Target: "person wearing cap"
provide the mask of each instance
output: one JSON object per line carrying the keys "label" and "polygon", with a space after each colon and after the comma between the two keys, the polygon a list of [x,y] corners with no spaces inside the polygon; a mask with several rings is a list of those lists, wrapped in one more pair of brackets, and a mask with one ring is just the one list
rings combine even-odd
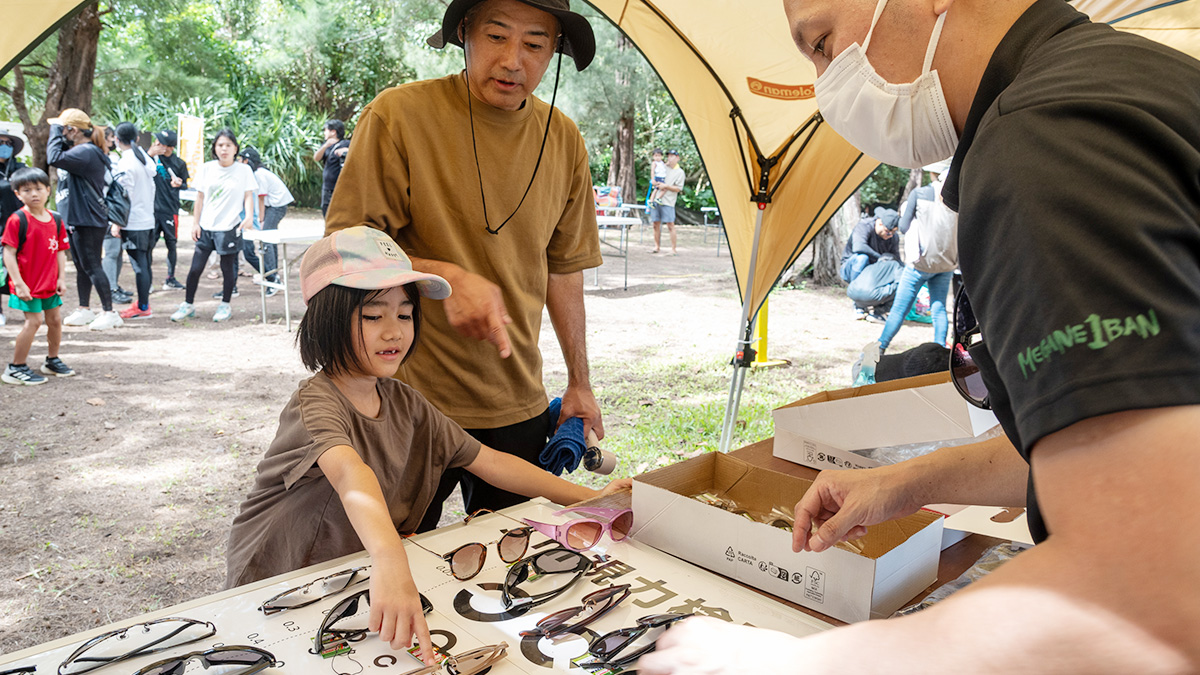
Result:
{"label": "person wearing cap", "polygon": [[302,293],[307,309],[296,333],[302,362],[314,375],[300,384],[281,414],[278,432],[258,467],[253,488],[233,521],[227,555],[227,587],[234,587],[362,551],[370,553],[370,627],[394,648],[407,647],[415,634],[428,664],[433,654],[428,631],[401,537],[416,531],[445,471],[458,467],[529,497],[544,496],[557,503],[573,503],[630,487],[630,479],[612,481],[602,492],[570,483],[472,438],[411,387],[391,377],[399,366],[424,349],[424,316],[432,301],[452,297],[450,283],[437,275],[415,271],[404,251],[382,231],[362,226],[339,230],[313,244],[306,252],[300,267]]}
{"label": "person wearing cap", "polygon": [[175,151],[177,140],[176,132],[169,130],[161,130],[154,133],[152,142],[148,152],[154,159],[156,167],[155,182],[154,216],[156,224],[157,235],[154,240],[155,246],[160,235],[167,249],[167,276],[162,286],[163,290],[181,290],[185,286],[175,278],[177,255],[178,216],[180,208],[180,190],[188,187],[187,183],[189,175],[186,163]]}
{"label": "person wearing cap", "polygon": [[345,123],[341,120],[335,119],[328,119],[323,126],[324,142],[313,154],[313,160],[323,165],[321,206],[322,214],[326,215],[351,143],[346,137]]}
{"label": "person wearing cap", "polygon": [[[895,210],[884,207],[876,207],[873,215],[863,217],[858,221],[844,247],[840,268],[840,276],[844,282],[853,283],[868,267],[884,259],[900,260],[899,238],[895,236],[899,223],[899,215]],[[856,302],[855,307],[858,318],[883,323],[887,320],[875,307],[864,307]]]}
{"label": "person wearing cap", "polygon": [[[90,117],[82,110],[69,108],[50,120],[50,132],[47,147],[47,162],[59,170],[57,205],[69,228],[72,259],[76,269],[76,284],[80,306],[63,320],[65,326],[87,326],[93,330],[104,330],[122,325],[123,321],[113,308],[112,289],[102,266],[104,240],[109,228],[106,208],[101,197],[105,192],[111,164],[106,150],[99,145],[103,140],[103,133],[95,134]],[[93,286],[101,303],[102,313],[96,314],[90,309],[90,298]]]}
{"label": "person wearing cap", "polygon": [[[24,140],[19,136],[7,133],[0,132],[0,234],[3,233],[4,225],[10,216],[22,207],[8,179],[17,171],[26,167],[17,157],[24,148]],[[3,308],[5,303],[0,300],[0,326],[6,325],[6,320]],[[7,294],[9,285],[0,282],[0,295]]]}
{"label": "person wearing cap", "polygon": [[[596,46],[588,21],[570,10],[567,0],[455,0],[447,7],[440,32],[429,40],[436,47],[463,45],[466,69],[446,78],[410,83],[384,91],[362,111],[326,220],[327,233],[364,224],[387,232],[411,255],[416,269],[446,277],[457,290],[446,302],[428,306],[426,344],[396,375],[428,398],[438,409],[490,446],[534,462],[558,422],[578,416],[602,438],[602,419],[588,376],[582,270],[602,264],[586,146],[575,124],[558,110],[532,95],[557,53],[573,58],[577,71],[589,65]],[[560,418],[551,420],[538,343],[544,309],[549,311],[569,372]],[[467,509],[506,507],[525,498],[462,474]],[[451,476],[443,484],[422,528],[436,527],[442,501],[457,483]]]}
{"label": "person wearing cap", "polygon": [[660,253],[661,225],[666,224],[669,230],[672,249],[672,255],[677,255],[675,220],[675,205],[679,194],[683,189],[686,176],[684,170],[678,167],[680,158],[678,150],[671,149],[666,156],[666,172],[661,180],[656,179],[652,186],[656,189],[650,210],[649,217],[653,225],[655,248],[652,253]]}
{"label": "person wearing cap", "polygon": [[822,551],[871,525],[937,502],[1027,506],[1027,521],[1037,545],[927,609],[903,618],[863,622],[803,639],[706,620],[688,620],[664,634],[638,665],[640,675],[884,672],[937,673],[1200,673],[1200,545],[1193,533],[1200,529],[1200,452],[1200,241],[1200,62],[1146,38],[1096,22],[1060,0],[786,0],[784,4],[796,47],[816,68],[815,94],[825,123],[866,155],[909,169],[953,155],[941,199],[958,213],[959,259],[968,303],[956,303],[955,372],[984,386],[961,389],[971,402],[992,408],[1012,447],[994,452],[949,448],[890,467],[821,473],[796,509],[795,550]]}

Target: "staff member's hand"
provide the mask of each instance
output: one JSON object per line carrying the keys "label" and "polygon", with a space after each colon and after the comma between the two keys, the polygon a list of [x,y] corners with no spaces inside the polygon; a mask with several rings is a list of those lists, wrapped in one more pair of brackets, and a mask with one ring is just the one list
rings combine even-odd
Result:
{"label": "staff member's hand", "polygon": [[[916,490],[905,477],[906,467],[902,464],[859,470],[836,470],[822,471],[795,507],[795,521],[793,531],[793,551],[821,552],[840,542],[865,537],[867,526],[910,515],[920,509],[924,502],[915,494]],[[809,535],[814,524],[818,531]]]}
{"label": "staff member's hand", "polygon": [[506,327],[512,322],[505,305],[500,287],[481,276],[464,270],[451,281],[453,292],[443,303],[450,324],[462,335],[490,342],[496,346],[502,359],[511,356],[511,346]]}
{"label": "staff member's hand", "polygon": [[198,224],[193,226],[192,231],[192,238],[194,242],[198,242],[202,232],[201,228]]}
{"label": "staff member's hand", "polygon": [[584,423],[584,436],[586,440],[588,430],[594,430],[598,439],[604,439],[604,430],[601,412],[592,390],[589,386],[569,385],[562,398],[562,404],[559,419],[555,422],[559,425],[573,417],[582,418]]}

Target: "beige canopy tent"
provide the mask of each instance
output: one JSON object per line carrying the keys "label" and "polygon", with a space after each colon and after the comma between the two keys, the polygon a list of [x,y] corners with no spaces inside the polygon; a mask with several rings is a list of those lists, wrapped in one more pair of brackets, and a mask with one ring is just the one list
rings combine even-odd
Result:
{"label": "beige canopy tent", "polygon": [[[728,449],[749,351],[752,318],[782,272],[786,270],[825,222],[878,164],[856,151],[821,121],[813,94],[814,70],[793,45],[780,0],[752,0],[740,4],[722,0],[588,0],[631,38],[659,74],[680,108],[711,179],[728,238],[743,307],[736,350],[740,355],[731,385],[721,449]],[[1100,20],[1200,57],[1200,0],[1073,0],[1072,4]],[[88,3],[77,0],[4,0],[7,18],[23,30],[0,32],[0,77],[73,12]]]}
{"label": "beige canopy tent", "polygon": [[[879,164],[847,144],[820,118],[813,93],[815,71],[793,45],[781,0],[754,1],[732,10],[727,0],[587,0],[618,26],[641,50],[671,92],[693,134],[713,186],[728,238],[743,306],[720,450],[730,447],[744,376],[751,359],[752,318],[778,279],[827,220]],[[1143,0],[1076,0],[1073,4],[1093,17],[1196,55],[1200,54],[1200,0],[1151,1]]]}

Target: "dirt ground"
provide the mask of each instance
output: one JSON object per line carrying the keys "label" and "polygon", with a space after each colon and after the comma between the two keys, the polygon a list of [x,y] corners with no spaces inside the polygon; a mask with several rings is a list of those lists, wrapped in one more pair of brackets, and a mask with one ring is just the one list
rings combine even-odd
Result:
{"label": "dirt ground", "polygon": [[[60,355],[79,375],[33,387],[0,385],[0,653],[6,653],[216,592],[223,587],[228,527],[251,483],[255,467],[274,435],[279,412],[304,372],[283,321],[283,295],[268,299],[268,322],[262,323],[258,291],[249,279],[242,279],[232,321],[211,323],[219,281],[203,279],[198,297],[199,318],[176,326],[167,318],[182,299],[182,291],[159,291],[150,297],[155,317],[102,333],[67,327]],[[663,364],[727,355],[736,339],[739,307],[727,248],[718,251],[714,231],[682,226],[679,256],[651,255],[652,231],[632,232],[628,290],[622,288],[624,259],[609,257],[597,276],[585,273],[589,348],[592,359],[616,363],[652,358]],[[770,308],[770,355],[792,360],[799,390],[816,382],[848,386],[849,366],[865,343],[879,336],[881,326],[856,320],[840,288],[774,292]],[[542,338],[546,381],[566,384],[562,360],[548,318]],[[893,353],[933,338],[930,326],[907,324],[893,343]],[[7,360],[22,320],[16,310],[5,309],[9,324],[0,328],[0,346]],[[627,376],[611,368],[593,370],[593,384],[602,402],[606,378]],[[180,245],[178,276],[183,279],[191,259],[191,241]],[[155,280],[160,286],[165,274],[165,253],[160,245],[155,257]],[[43,328],[28,362],[40,365],[46,350]],[[67,311],[74,308],[74,271],[68,266]],[[126,263],[120,284],[133,290],[133,272]],[[294,277],[293,320],[303,311]],[[622,420],[608,419],[607,434],[621,434]],[[288,217],[318,219],[320,213],[300,212]],[[293,247],[288,256],[297,260],[304,247]]]}

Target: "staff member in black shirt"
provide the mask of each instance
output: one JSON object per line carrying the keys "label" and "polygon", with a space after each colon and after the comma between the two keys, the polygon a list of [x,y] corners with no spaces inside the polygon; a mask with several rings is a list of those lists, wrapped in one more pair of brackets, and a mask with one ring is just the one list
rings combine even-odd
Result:
{"label": "staff member in black shirt", "polygon": [[[184,288],[183,284],[176,280],[178,214],[180,207],[180,190],[186,188],[189,177],[187,165],[175,152],[177,141],[177,135],[174,131],[163,130],[153,134],[154,139],[148,152],[155,160],[157,167],[155,183],[154,215],[158,232],[164,241],[167,249],[167,277],[163,285],[163,290],[176,290]],[[156,235],[154,243],[159,239]]]}

